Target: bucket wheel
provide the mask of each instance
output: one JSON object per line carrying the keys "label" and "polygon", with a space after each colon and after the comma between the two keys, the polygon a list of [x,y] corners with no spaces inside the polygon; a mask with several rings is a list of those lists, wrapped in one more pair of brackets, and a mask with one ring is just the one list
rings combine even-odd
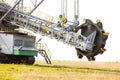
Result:
{"label": "bucket wheel", "polygon": [[86,37],[90,35],[88,34],[90,34],[95,31],[97,32],[95,38],[94,43],[93,50],[90,52],[83,51],[77,48],[76,47],[77,53],[78,58],[83,58],[81,57],[86,56],[89,61],[95,61],[95,57],[93,56],[97,56],[96,55],[104,53],[105,50],[106,52],[106,49],[104,49],[106,42],[106,41],[108,37],[108,35],[109,33],[104,31],[102,23],[100,20],[97,20],[96,23],[94,23],[89,19],[84,19],[85,22],[81,25],[76,28],[75,31],[75,32],[79,32],[78,31],[80,28],[82,32],[81,33],[82,35]]}

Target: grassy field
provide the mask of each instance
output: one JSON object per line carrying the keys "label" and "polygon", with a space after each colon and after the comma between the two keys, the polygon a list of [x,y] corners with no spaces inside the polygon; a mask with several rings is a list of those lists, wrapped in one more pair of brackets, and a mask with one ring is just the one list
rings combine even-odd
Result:
{"label": "grassy field", "polygon": [[41,61],[37,62],[33,65],[16,64],[0,64],[0,80],[120,80],[120,63],[118,62],[83,62],[67,61],[53,61],[53,64],[51,65],[46,65],[44,61]]}

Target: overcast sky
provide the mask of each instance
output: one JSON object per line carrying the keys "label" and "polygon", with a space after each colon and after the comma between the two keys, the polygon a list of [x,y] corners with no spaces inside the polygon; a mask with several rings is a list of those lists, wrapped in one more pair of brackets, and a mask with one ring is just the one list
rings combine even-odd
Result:
{"label": "overcast sky", "polygon": [[[80,15],[80,22],[82,25],[83,21],[82,22],[83,18],[88,18],[94,21],[95,23],[96,19],[100,19],[103,23],[104,29],[105,31],[110,33],[108,38],[107,43],[105,47],[108,50],[102,55],[100,55],[96,56],[96,60],[99,61],[120,61],[120,42],[120,35],[119,37],[120,31],[120,0],[79,0],[80,4],[79,7]],[[52,40],[45,37],[43,37],[43,41],[47,43],[47,44],[50,49],[52,55],[52,59],[65,60],[80,60],[78,59],[77,59],[76,52],[74,48],[62,43],[55,40]],[[53,16],[58,17],[61,12],[61,0],[45,0],[39,7],[37,10]],[[68,15],[67,15],[69,20],[73,20],[73,13],[74,15],[73,8],[74,8],[73,4],[73,0],[68,0]],[[24,0],[27,2],[26,7],[27,5],[31,6],[28,2],[28,0]],[[83,60],[86,61],[88,60],[84,57]],[[35,0],[31,0],[33,1]]]}

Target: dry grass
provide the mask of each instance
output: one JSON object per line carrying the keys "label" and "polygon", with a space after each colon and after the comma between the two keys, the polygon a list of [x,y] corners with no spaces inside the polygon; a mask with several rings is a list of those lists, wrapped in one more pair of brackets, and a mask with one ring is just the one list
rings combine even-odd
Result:
{"label": "dry grass", "polygon": [[83,62],[67,61],[53,61],[53,64],[51,65],[46,65],[44,61],[39,61],[38,63],[37,61],[35,65],[28,65],[20,64],[22,65],[14,64],[0,64],[0,80],[120,80],[120,63],[118,62]]}

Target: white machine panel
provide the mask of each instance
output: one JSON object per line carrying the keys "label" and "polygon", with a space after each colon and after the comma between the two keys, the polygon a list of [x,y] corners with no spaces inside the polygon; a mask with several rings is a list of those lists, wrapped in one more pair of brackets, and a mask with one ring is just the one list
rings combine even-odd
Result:
{"label": "white machine panel", "polygon": [[0,34],[0,47],[2,48],[1,52],[7,54],[13,54],[13,35],[12,34],[8,34],[4,33],[5,34],[1,33]]}

